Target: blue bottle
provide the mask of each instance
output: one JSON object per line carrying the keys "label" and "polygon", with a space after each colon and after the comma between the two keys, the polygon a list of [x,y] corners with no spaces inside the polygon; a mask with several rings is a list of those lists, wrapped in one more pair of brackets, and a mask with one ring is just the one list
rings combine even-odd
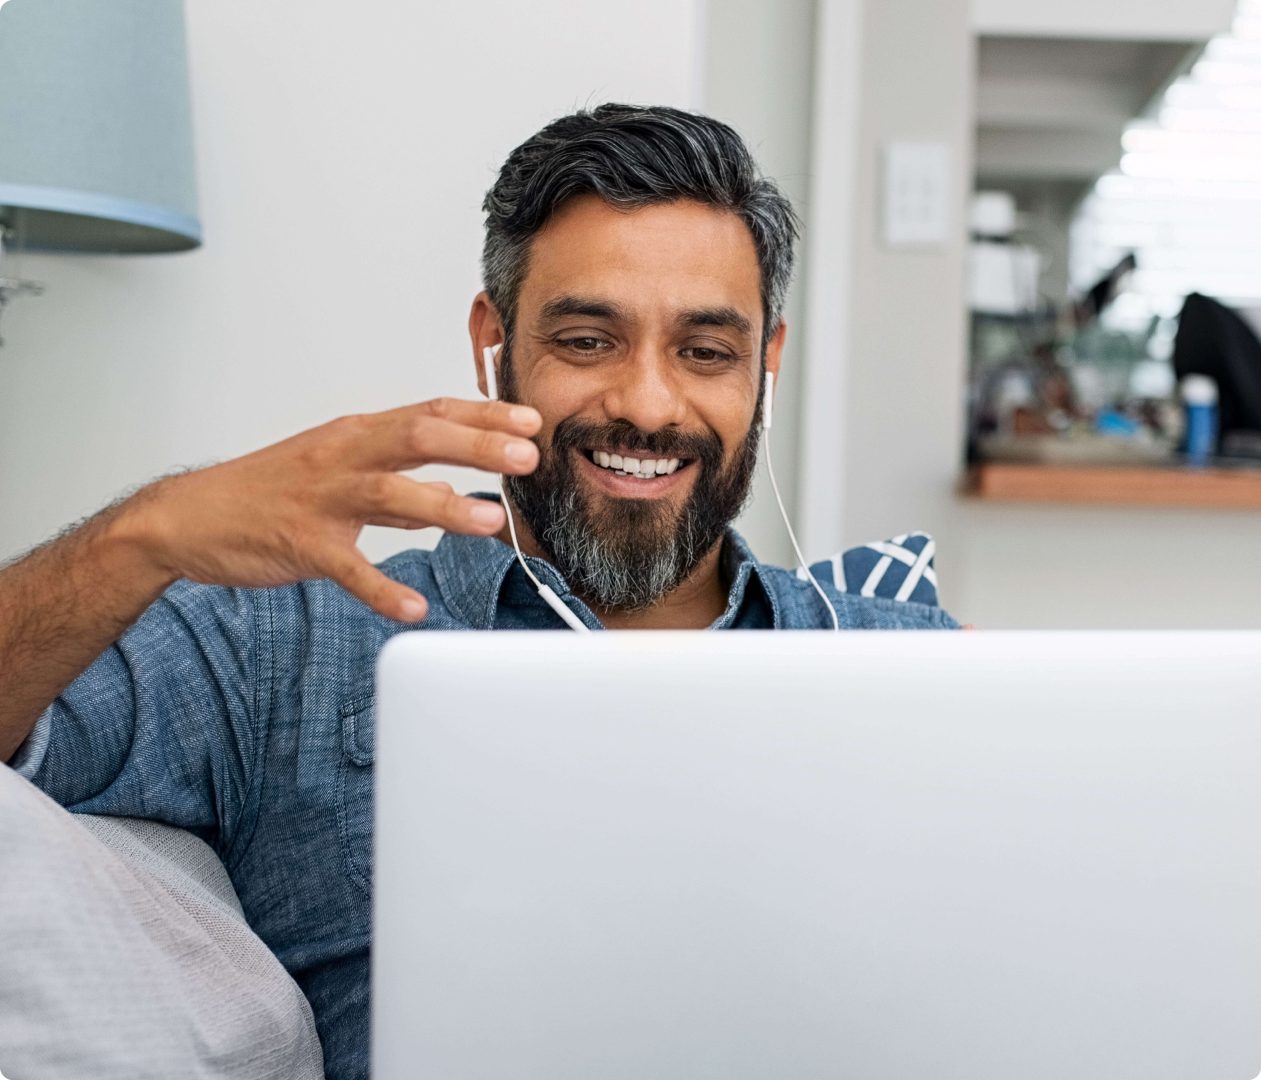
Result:
{"label": "blue bottle", "polygon": [[1201,468],[1206,466],[1216,451],[1218,432],[1218,390],[1214,379],[1203,375],[1187,375],[1181,382],[1181,395],[1184,407],[1186,423],[1185,450],[1188,465]]}

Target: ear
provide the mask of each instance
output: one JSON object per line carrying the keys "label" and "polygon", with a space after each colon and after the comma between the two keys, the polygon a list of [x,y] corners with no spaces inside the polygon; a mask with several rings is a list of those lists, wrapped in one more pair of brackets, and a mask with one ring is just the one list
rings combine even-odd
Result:
{"label": "ear", "polygon": [[787,327],[782,319],[767,344],[765,361],[767,370],[774,374],[776,387],[778,387],[780,374],[780,368]]}
{"label": "ear", "polygon": [[771,421],[774,394],[778,392],[781,359],[786,333],[786,324],[782,319],[767,343],[765,354],[765,371],[771,378],[772,385],[768,388],[766,375],[762,376],[758,394],[762,396],[762,423],[764,428],[769,430]]}
{"label": "ear", "polygon": [[[483,291],[474,298],[471,309],[468,323],[477,383],[483,396],[489,396],[485,373],[483,369],[483,352],[485,348],[503,344],[505,337],[502,321],[496,308],[487,293]],[[501,384],[496,370],[496,383]]]}

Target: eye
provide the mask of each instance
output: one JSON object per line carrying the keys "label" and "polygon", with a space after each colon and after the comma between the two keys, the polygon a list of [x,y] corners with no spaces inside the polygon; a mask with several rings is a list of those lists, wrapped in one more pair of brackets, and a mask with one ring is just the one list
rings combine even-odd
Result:
{"label": "eye", "polygon": [[563,347],[579,353],[593,353],[600,350],[602,346],[607,344],[603,339],[592,336],[575,336],[577,337],[560,338],[556,340],[556,344]]}
{"label": "eye", "polygon": [[693,346],[683,349],[684,355],[690,355],[691,359],[703,364],[732,363],[736,358],[733,354],[713,347],[705,346]]}

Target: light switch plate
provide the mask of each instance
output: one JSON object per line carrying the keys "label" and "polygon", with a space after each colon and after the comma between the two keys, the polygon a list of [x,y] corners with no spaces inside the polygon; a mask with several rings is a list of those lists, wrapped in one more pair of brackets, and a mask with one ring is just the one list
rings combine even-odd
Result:
{"label": "light switch plate", "polygon": [[891,247],[931,247],[947,244],[952,237],[953,219],[953,187],[950,147],[945,142],[916,141],[899,141],[886,144],[884,151],[883,187],[883,236],[885,244]]}

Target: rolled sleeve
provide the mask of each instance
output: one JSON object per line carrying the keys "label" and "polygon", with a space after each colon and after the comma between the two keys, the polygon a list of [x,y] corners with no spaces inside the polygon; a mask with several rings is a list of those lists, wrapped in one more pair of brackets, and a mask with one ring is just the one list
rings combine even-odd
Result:
{"label": "rolled sleeve", "polygon": [[203,586],[181,581],[170,588],[43,713],[10,765],[65,807],[77,812],[146,818],[192,830],[225,852],[245,804],[258,748],[264,702],[258,606],[254,591]]}

